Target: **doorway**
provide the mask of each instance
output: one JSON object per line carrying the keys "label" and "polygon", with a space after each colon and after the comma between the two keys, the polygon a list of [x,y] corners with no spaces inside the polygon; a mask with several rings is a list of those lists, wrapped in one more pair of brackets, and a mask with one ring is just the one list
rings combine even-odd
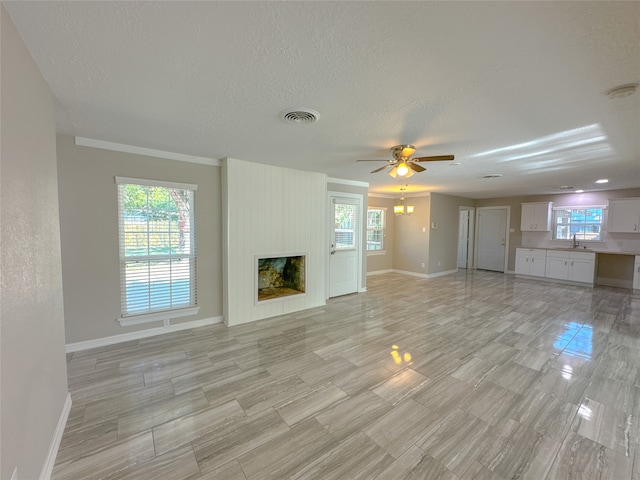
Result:
{"label": "doorway", "polygon": [[329,224],[330,239],[328,287],[329,298],[358,292],[360,287],[360,281],[362,269],[362,221],[363,199],[361,195],[330,192]]}
{"label": "doorway", "polygon": [[476,228],[477,232],[476,251],[476,268],[486,270],[504,272],[507,270],[508,235],[508,228],[510,213],[510,206],[503,207],[481,207],[477,208],[477,217]]}
{"label": "doorway", "polygon": [[471,268],[473,264],[473,249],[474,227],[474,209],[467,207],[460,207],[459,218],[458,241],[457,268]]}

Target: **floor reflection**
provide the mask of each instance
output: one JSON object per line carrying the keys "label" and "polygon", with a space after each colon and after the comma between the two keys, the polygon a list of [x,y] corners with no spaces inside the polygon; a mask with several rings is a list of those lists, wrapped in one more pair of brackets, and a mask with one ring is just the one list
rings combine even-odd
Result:
{"label": "floor reflection", "polygon": [[562,353],[570,356],[590,360],[592,355],[593,329],[591,325],[584,325],[574,322],[569,322],[566,326],[564,332],[558,337],[554,343],[554,347],[562,351],[562,346],[567,344]]}

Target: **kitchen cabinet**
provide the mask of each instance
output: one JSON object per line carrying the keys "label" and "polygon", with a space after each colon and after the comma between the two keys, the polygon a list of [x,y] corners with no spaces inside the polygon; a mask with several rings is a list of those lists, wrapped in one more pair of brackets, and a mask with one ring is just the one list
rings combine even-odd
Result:
{"label": "kitchen cabinet", "polygon": [[551,216],[552,202],[539,202],[537,203],[521,203],[521,231],[551,231]]}
{"label": "kitchen cabinet", "polygon": [[546,250],[540,249],[536,249],[516,248],[516,256],[515,273],[519,275],[525,275],[543,277],[545,276],[546,266],[546,257],[547,253]]}
{"label": "kitchen cabinet", "polygon": [[640,289],[640,255],[635,256],[635,264],[633,282],[633,289]]}
{"label": "kitchen cabinet", "polygon": [[608,232],[640,233],[640,198],[629,198],[625,199],[609,200],[608,223]]}
{"label": "kitchen cabinet", "polygon": [[549,278],[572,281],[576,282],[593,284],[595,267],[595,253],[591,252],[551,251],[547,251],[545,277]]}

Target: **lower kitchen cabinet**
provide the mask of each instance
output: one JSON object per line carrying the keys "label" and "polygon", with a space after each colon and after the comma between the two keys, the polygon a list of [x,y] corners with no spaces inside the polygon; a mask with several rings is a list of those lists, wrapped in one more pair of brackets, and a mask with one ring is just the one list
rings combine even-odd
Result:
{"label": "lower kitchen cabinet", "polygon": [[583,252],[553,251],[547,251],[545,277],[550,278],[585,283],[593,284],[595,267],[595,253],[591,252]]}
{"label": "lower kitchen cabinet", "polygon": [[545,266],[547,252],[543,249],[536,249],[516,248],[516,254],[515,273],[519,275],[525,275],[541,277],[545,277],[546,264]]}

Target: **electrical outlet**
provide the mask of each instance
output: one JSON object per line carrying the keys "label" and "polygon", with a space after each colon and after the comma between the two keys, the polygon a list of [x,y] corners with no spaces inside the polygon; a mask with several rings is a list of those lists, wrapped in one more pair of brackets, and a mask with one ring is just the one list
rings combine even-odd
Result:
{"label": "electrical outlet", "polygon": [[423,263],[425,262],[421,263],[421,268],[423,268],[424,270],[425,266],[425,263]]}
{"label": "electrical outlet", "polygon": [[11,477],[11,480],[18,480],[18,471],[17,466],[16,466]]}

